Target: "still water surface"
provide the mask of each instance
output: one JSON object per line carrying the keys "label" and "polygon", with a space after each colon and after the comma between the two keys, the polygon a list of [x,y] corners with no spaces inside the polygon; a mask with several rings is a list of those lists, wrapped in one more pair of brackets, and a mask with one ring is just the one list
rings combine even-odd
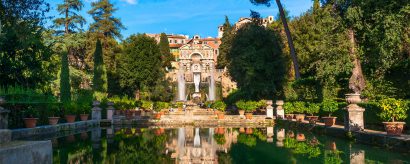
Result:
{"label": "still water surface", "polygon": [[139,163],[148,164],[153,163],[157,164],[168,163],[239,163],[250,164],[255,163],[259,164],[268,163],[298,163],[302,164],[331,163],[386,163],[403,164],[410,163],[410,155],[385,150],[321,135],[315,135],[306,131],[290,130],[278,127],[252,128],[206,128],[185,127],[172,129],[162,128],[130,128],[98,129],[74,135],[53,139],[53,163]]}

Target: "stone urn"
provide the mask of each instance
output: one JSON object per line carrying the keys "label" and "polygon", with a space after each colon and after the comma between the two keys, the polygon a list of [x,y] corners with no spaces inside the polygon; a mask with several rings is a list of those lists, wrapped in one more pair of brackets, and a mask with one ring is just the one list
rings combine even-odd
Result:
{"label": "stone urn", "polygon": [[322,117],[322,118],[324,122],[325,126],[330,127],[335,125],[336,119],[338,117]]}
{"label": "stone urn", "polygon": [[352,93],[354,94],[345,94],[345,98],[347,103],[350,104],[357,104],[361,102],[360,94]]}
{"label": "stone urn", "polygon": [[243,118],[245,113],[245,110],[238,110],[239,112],[240,118]]}
{"label": "stone urn", "polygon": [[275,102],[276,108],[276,117],[280,119],[286,118],[285,117],[285,110],[283,109],[284,101],[282,100],[278,100]]}
{"label": "stone urn", "polygon": [[346,101],[349,105],[345,108],[346,114],[344,122],[346,131],[360,131],[364,130],[364,121],[363,114],[365,110],[365,109],[357,105],[357,104],[361,102],[360,94],[359,94],[353,93],[355,94],[346,94],[345,97]]}
{"label": "stone urn", "polygon": [[336,143],[337,142],[331,141],[333,142],[328,142],[326,147],[327,147],[328,150],[332,150],[333,151],[337,150]]}
{"label": "stone urn", "polygon": [[87,121],[89,116],[89,114],[80,114],[80,117],[81,121]]}
{"label": "stone urn", "polygon": [[292,120],[294,118],[294,114],[285,114],[285,118],[288,120]]}
{"label": "stone urn", "polygon": [[306,116],[307,120],[308,118],[309,123],[314,124],[318,121],[319,117],[320,116]]}
{"label": "stone urn", "polygon": [[253,118],[253,113],[249,112],[247,113],[245,113],[245,118],[249,120]]}
{"label": "stone urn", "polygon": [[385,127],[385,129],[387,133],[387,135],[392,136],[401,136],[402,134],[403,129],[405,124],[405,122],[383,122],[383,123]]}
{"label": "stone urn", "polygon": [[223,114],[225,113],[220,111],[218,112],[217,113],[217,118],[220,119],[224,119],[225,114]]}
{"label": "stone urn", "polygon": [[252,134],[253,132],[253,128],[246,128],[246,132],[244,133],[248,134]]}
{"label": "stone urn", "polygon": [[54,125],[58,124],[58,122],[60,117],[48,117],[49,123],[49,125]]}
{"label": "stone urn", "polygon": [[301,122],[304,120],[305,116],[304,114],[297,114],[295,115],[296,121]]}
{"label": "stone urn", "polygon": [[296,137],[297,141],[306,141],[305,135],[302,133],[298,133]]}
{"label": "stone urn", "polygon": [[240,127],[239,130],[240,133],[245,133],[245,128],[244,127]]}
{"label": "stone urn", "polygon": [[37,123],[38,118],[24,118],[25,127],[28,128],[35,128]]}
{"label": "stone urn", "polygon": [[76,116],[77,115],[65,115],[65,120],[66,118],[67,123],[71,123],[75,122]]}
{"label": "stone urn", "polygon": [[153,117],[155,118],[153,119],[159,120],[161,117],[161,113],[157,112],[158,113],[155,113]]}

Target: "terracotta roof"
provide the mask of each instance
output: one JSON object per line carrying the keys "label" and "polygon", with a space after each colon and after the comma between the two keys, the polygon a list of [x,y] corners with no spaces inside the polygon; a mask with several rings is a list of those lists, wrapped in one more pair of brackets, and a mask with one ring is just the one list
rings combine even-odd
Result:
{"label": "terracotta roof", "polygon": [[169,47],[172,48],[179,48],[185,44],[169,44]]}
{"label": "terracotta roof", "polygon": [[168,38],[175,38],[186,39],[186,37],[185,36],[175,35],[167,35]]}

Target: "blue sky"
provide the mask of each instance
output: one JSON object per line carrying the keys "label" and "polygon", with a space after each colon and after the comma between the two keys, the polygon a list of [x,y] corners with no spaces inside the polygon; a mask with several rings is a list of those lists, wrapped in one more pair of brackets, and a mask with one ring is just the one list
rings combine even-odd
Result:
{"label": "blue sky", "polygon": [[[118,10],[113,14],[120,19],[127,29],[122,31],[123,38],[125,38],[132,34],[141,33],[159,33],[163,32],[177,34],[182,34],[192,36],[198,34],[204,37],[217,37],[217,27],[224,22],[224,16],[227,15],[232,23],[236,22],[239,18],[249,16],[250,10],[259,11],[263,17],[270,15],[276,16],[278,12],[275,2],[270,7],[262,6],[254,6],[247,0],[111,0]],[[298,16],[309,9],[312,5],[312,0],[282,0],[283,6],[290,11],[291,16]],[[91,7],[92,0],[83,0],[85,6],[80,13],[87,21],[87,23],[93,22],[92,17],[86,13]],[[64,0],[48,0],[52,8],[49,16],[59,17],[56,11],[57,5]],[[88,28],[88,25],[83,28]]]}

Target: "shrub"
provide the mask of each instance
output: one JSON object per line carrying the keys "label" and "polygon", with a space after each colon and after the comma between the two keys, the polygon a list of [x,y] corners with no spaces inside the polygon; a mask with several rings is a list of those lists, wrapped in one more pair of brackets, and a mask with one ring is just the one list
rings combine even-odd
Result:
{"label": "shrub", "polygon": [[294,112],[301,114],[307,111],[306,105],[305,102],[301,101],[297,101],[293,103],[294,108]]}
{"label": "shrub", "polygon": [[212,108],[222,112],[224,112],[226,108],[226,104],[222,101],[216,101],[216,102],[212,104]]}
{"label": "shrub", "polygon": [[292,102],[285,102],[283,108],[284,106],[284,110],[286,114],[290,114],[294,112],[295,110],[295,109]]}
{"label": "shrub", "polygon": [[226,143],[226,139],[224,135],[222,134],[214,134],[214,136],[213,136],[218,145],[224,145]]}
{"label": "shrub", "polygon": [[67,115],[74,115],[78,113],[78,107],[76,103],[72,102],[67,102],[63,104],[64,114]]}
{"label": "shrub", "polygon": [[165,109],[169,108],[170,104],[169,106],[169,103],[165,102],[163,102],[157,101],[159,102],[155,102],[154,105],[154,110],[157,111],[162,111],[160,110]]}
{"label": "shrub", "polygon": [[307,103],[306,113],[310,114],[311,115],[318,113],[319,113],[320,107],[318,104],[314,103]]}
{"label": "shrub", "polygon": [[26,118],[38,118],[40,114],[39,113],[38,109],[37,109],[32,106],[28,106],[27,109],[24,110],[23,113]]}
{"label": "shrub", "polygon": [[239,110],[245,110],[246,106],[246,102],[243,100],[241,100],[235,103],[235,104],[238,109],[239,107]]}
{"label": "shrub", "polygon": [[262,100],[258,101],[258,107],[261,108],[266,108],[267,106],[267,101],[265,100]]}
{"label": "shrub", "polygon": [[252,147],[256,146],[256,137],[252,135],[243,134],[239,134],[237,139],[239,144],[240,143],[241,143],[249,147]]}
{"label": "shrub", "polygon": [[258,108],[259,103],[255,101],[248,101],[247,100],[246,105],[245,111],[248,112],[252,112],[256,110],[256,108]]}
{"label": "shrub", "polygon": [[338,110],[338,103],[336,101],[329,99],[325,99],[321,104],[321,110],[329,114],[329,116],[330,118],[331,114],[337,110]]}
{"label": "shrub", "polygon": [[212,101],[206,101],[204,104],[205,107],[207,108],[211,108],[211,107],[213,103]]}
{"label": "shrub", "polygon": [[142,103],[141,107],[146,110],[152,110],[153,104],[151,101],[142,101]]}
{"label": "shrub", "polygon": [[183,102],[176,102],[176,106],[179,108],[182,108],[184,104]]}
{"label": "shrub", "polygon": [[407,111],[409,108],[407,103],[403,100],[399,100],[392,98],[387,98],[385,99],[384,99],[379,102],[379,106],[381,110],[380,114],[379,112],[379,117],[384,121],[392,121],[392,122],[405,120],[407,117]]}

